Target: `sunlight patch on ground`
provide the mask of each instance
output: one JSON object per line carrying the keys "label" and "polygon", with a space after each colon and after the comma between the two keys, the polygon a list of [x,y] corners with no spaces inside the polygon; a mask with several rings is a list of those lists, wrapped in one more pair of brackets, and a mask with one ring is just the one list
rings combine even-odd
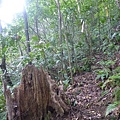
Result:
{"label": "sunlight patch on ground", "polygon": [[13,18],[14,18],[15,14],[18,13],[22,12],[23,11],[24,1],[25,0],[1,0],[3,1],[1,5],[0,6],[0,20],[4,23],[11,23]]}

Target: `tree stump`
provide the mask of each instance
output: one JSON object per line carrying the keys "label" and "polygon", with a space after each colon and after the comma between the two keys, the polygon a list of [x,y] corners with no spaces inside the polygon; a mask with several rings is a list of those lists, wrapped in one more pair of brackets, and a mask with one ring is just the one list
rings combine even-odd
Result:
{"label": "tree stump", "polygon": [[6,85],[4,82],[4,92],[6,100],[7,116],[7,120],[44,120],[47,118],[47,114],[49,110],[49,107],[51,107],[55,110],[57,115],[61,115],[62,116],[65,112],[69,110],[69,108],[66,104],[63,99],[62,94],[59,89],[59,88],[55,82],[55,81],[51,79],[51,78],[48,74],[43,71],[42,66],[39,71],[34,65],[28,65],[23,69],[22,74],[22,79],[19,86],[13,89],[12,93],[9,88],[8,90]]}

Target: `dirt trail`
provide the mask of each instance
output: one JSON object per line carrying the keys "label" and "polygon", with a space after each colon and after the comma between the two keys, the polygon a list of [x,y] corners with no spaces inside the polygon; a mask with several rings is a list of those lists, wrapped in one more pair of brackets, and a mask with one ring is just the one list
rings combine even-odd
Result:
{"label": "dirt trail", "polygon": [[112,117],[111,116],[107,117],[105,117],[105,113],[107,105],[111,103],[112,98],[112,94],[110,93],[105,96],[101,99],[102,90],[101,89],[99,86],[100,81],[96,80],[94,74],[90,72],[87,72],[74,78],[75,80],[75,84],[69,88],[67,89],[66,93],[70,100],[71,104],[71,109],[68,114],[62,117],[62,118],[57,117],[53,120],[114,120],[110,118]]}

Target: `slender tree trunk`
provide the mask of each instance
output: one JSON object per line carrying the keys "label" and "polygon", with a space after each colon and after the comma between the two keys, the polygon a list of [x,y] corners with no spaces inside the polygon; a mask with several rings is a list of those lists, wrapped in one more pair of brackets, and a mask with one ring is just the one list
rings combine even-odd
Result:
{"label": "slender tree trunk", "polygon": [[69,45],[67,35],[65,33],[65,38],[67,46],[68,55],[68,59],[69,63],[70,71],[71,83],[73,84],[74,83],[73,78],[72,66],[71,62],[71,58]]}
{"label": "slender tree trunk", "polygon": [[[61,57],[62,61],[61,62],[62,70],[64,70],[64,65],[63,54],[62,41],[63,43],[62,38],[62,17],[60,8],[60,4],[59,0],[55,0],[57,7],[58,11],[58,15],[59,29],[59,43],[61,44],[59,44],[61,48]],[[62,77],[61,79],[63,79],[63,74]]]}
{"label": "slender tree trunk", "polygon": [[27,52],[29,56],[29,52],[31,52],[30,44],[29,33],[28,20],[26,10],[24,6],[24,10],[23,13],[24,17],[25,29],[26,40],[27,46]]}
{"label": "slender tree trunk", "polygon": [[62,43],[62,17],[61,13],[59,0],[55,0],[58,10],[58,14],[59,26],[59,40],[61,46]]}
{"label": "slender tree trunk", "polygon": [[39,5],[38,0],[36,0],[36,12],[37,10],[35,18],[35,24],[37,36],[40,41],[40,37],[38,27],[38,3]]}
{"label": "slender tree trunk", "polygon": [[0,22],[0,33],[2,44],[2,62],[0,66],[1,69],[3,73],[3,79],[4,77],[3,81],[7,82],[8,85],[13,86],[13,84],[8,73],[6,65],[6,59],[5,52],[3,52],[5,45],[4,40],[2,39],[4,39],[2,35],[2,29],[1,20]]}

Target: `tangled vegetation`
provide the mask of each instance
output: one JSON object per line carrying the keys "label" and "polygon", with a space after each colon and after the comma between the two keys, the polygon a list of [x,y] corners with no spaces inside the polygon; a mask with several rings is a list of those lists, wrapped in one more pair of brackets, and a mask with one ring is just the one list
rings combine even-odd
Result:
{"label": "tangled vegetation", "polygon": [[[5,119],[6,111],[4,94],[2,84],[2,78],[5,77],[2,64],[4,58],[5,58],[7,74],[10,78],[7,79],[8,85],[11,90],[18,85],[19,85],[21,77],[21,72],[25,65],[30,61],[38,68],[41,64],[45,70],[50,74],[52,78],[56,80],[58,83],[62,81],[65,91],[70,84],[74,84],[74,76],[78,75],[83,72],[95,72],[96,76],[96,80],[100,80],[101,81],[99,85],[106,94],[112,91],[113,95],[113,102],[108,105],[106,112],[106,116],[114,110],[119,109],[120,103],[120,46],[120,0],[39,0],[26,0],[26,8],[29,26],[30,47],[31,51],[27,52],[27,45],[25,32],[24,25],[24,20],[23,13],[16,15],[16,17],[12,23],[7,25],[7,27],[3,28],[0,39],[0,64],[1,69],[0,74],[1,74],[0,83],[0,119],[3,120]],[[10,79],[12,83],[11,84],[9,80]]]}

